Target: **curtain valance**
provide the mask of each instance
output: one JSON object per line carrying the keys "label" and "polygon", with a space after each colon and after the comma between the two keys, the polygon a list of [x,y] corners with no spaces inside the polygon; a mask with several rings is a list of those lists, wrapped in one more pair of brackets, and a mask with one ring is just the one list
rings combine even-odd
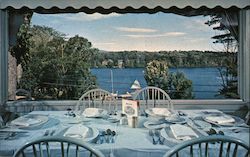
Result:
{"label": "curtain valance", "polygon": [[129,12],[144,12],[152,13],[161,11],[166,12],[171,12],[185,15],[190,16],[202,14],[204,15],[208,10],[218,11],[222,9],[242,9],[250,7],[250,0],[197,0],[0,0],[0,9],[13,9],[17,10],[26,9],[33,10],[34,12],[43,13],[74,12],[80,12],[92,13],[97,12],[105,14],[112,12],[126,13]]}

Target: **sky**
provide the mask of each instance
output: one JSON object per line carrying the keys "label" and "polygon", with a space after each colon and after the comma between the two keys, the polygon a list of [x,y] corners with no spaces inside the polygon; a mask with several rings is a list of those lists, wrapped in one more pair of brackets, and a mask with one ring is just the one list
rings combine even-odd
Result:
{"label": "sky", "polygon": [[214,41],[210,38],[217,34],[212,28],[204,24],[211,17],[207,16],[202,16],[188,17],[172,14],[159,12],[154,14],[122,14],[112,13],[107,15],[103,15],[98,13],[90,14],[81,13],[71,14],[34,14],[31,21],[32,25],[41,25],[51,27],[60,32],[64,33],[69,38],[78,35],[88,39],[92,44],[96,48],[107,51],[122,51],[126,50],[131,51],[135,50],[140,51],[163,51],[182,50],[221,51],[221,46],[211,43]]}

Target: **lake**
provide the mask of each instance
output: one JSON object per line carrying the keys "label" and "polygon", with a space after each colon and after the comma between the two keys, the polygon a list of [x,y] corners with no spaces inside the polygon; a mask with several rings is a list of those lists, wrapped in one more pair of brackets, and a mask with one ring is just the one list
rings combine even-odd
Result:
{"label": "lake", "polygon": [[[142,88],[147,86],[146,81],[144,77],[144,68],[125,68],[121,69],[111,68],[93,68],[92,70],[91,68],[91,73],[96,76],[99,87],[108,91],[120,94],[123,94],[127,92],[133,92],[130,88],[135,79],[137,79],[140,83]],[[220,76],[219,72],[217,68],[171,68],[170,67],[169,72],[174,72],[178,71],[183,72],[188,79],[192,80],[193,84],[193,93],[195,97],[195,99],[205,99],[224,98],[221,96],[215,96],[217,95],[220,88],[222,88],[221,83],[222,85],[222,80]]]}

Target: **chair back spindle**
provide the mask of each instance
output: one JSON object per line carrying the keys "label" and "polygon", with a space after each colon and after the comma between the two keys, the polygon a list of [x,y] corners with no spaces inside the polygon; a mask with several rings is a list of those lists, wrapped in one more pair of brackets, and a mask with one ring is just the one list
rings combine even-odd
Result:
{"label": "chair back spindle", "polygon": [[214,136],[210,136],[202,137],[186,141],[177,145],[167,152],[164,156],[165,157],[172,157],[176,156],[176,157],[185,155],[187,157],[199,156],[200,157],[210,157],[214,156],[225,157],[249,157],[250,153],[250,149],[249,145],[248,145],[242,141],[236,138],[231,137],[222,135],[212,135]]}
{"label": "chair back spindle", "polygon": [[152,107],[165,107],[171,109],[173,109],[174,108],[171,99],[167,93],[163,90],[157,87],[148,86],[136,92],[133,97],[134,100],[139,100],[140,106],[140,108],[145,109],[149,108],[149,106]]}
{"label": "chair back spindle", "polygon": [[116,111],[117,108],[115,98],[111,93],[105,90],[101,89],[92,89],[83,94],[79,99],[75,108],[75,111],[80,111],[81,114],[86,108],[102,108],[108,111],[108,112],[115,111]]}
{"label": "chair back spindle", "polygon": [[[87,157],[87,155],[90,157],[104,157],[104,155],[98,150],[93,148],[88,144],[84,142],[83,141],[68,137],[56,136],[52,136],[54,137],[43,137],[27,143],[16,151],[13,157],[24,157],[28,156],[41,157],[51,157],[58,156],[58,154],[58,153],[62,153],[59,156],[64,157],[78,157],[82,156]],[[66,153],[65,150],[65,145],[66,147]],[[57,149],[60,148],[60,150]]]}

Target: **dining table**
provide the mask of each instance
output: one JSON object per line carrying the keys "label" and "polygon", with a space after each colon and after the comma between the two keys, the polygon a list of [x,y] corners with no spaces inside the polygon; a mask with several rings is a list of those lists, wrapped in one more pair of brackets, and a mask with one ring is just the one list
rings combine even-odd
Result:
{"label": "dining table", "polygon": [[[22,116],[23,117],[28,116],[41,118],[39,125],[17,125],[17,123],[10,123],[0,129],[0,157],[5,157],[12,156],[16,150],[28,142],[44,136],[65,136],[68,129],[72,127],[81,125],[89,128],[92,132],[90,136],[85,138],[74,137],[89,143],[93,147],[100,150],[107,157],[111,155],[115,157],[125,157],[129,156],[134,157],[161,157],[169,150],[176,145],[188,139],[176,139],[170,134],[166,133],[172,124],[184,125],[194,130],[198,136],[212,136],[215,134],[220,134],[237,138],[249,145],[249,136],[250,130],[248,125],[243,122],[245,121],[238,117],[230,115],[235,119],[233,125],[222,125],[207,121],[206,122],[204,117],[207,117],[217,114],[226,114],[218,110],[208,109],[210,110],[181,110],[175,111],[175,116],[179,117],[184,121],[178,122],[171,122],[161,121],[163,117],[154,117],[147,115],[139,116],[137,120],[137,125],[132,127],[126,123],[127,118],[119,111],[113,113],[104,117],[89,117],[81,116],[71,111],[33,111],[26,115]],[[107,134],[108,129],[111,133]],[[216,145],[215,143],[214,149],[216,149]]]}

